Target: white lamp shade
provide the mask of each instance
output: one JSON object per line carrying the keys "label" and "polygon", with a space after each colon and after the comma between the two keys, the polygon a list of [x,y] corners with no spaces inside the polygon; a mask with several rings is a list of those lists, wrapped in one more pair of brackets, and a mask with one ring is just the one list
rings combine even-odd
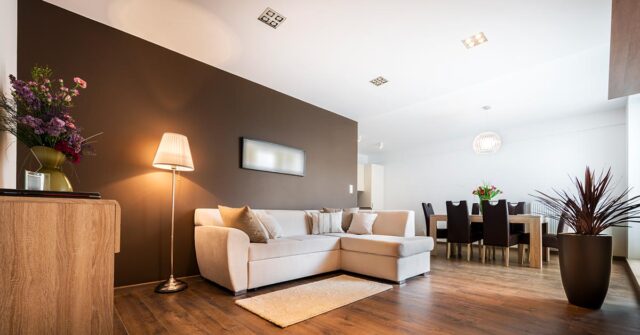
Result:
{"label": "white lamp shade", "polygon": [[170,170],[185,171],[193,171],[194,167],[187,137],[183,135],[175,133],[164,133],[153,161],[153,166],[157,168]]}
{"label": "white lamp shade", "polygon": [[484,132],[477,135],[474,139],[473,143],[473,147],[474,151],[478,154],[484,154],[495,153],[500,149],[502,142],[500,137],[497,133],[493,132]]}

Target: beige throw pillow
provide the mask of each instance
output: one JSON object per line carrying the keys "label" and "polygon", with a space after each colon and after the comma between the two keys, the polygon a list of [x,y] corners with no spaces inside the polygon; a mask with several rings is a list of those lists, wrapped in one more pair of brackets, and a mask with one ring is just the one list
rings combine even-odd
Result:
{"label": "beige throw pillow", "polygon": [[317,235],[317,234],[334,233],[344,233],[341,226],[342,222],[342,212],[335,212],[333,213],[311,213],[312,221],[312,234]]}
{"label": "beige throw pillow", "polygon": [[239,229],[244,232],[249,236],[250,242],[255,243],[266,243],[268,239],[268,232],[261,223],[248,206],[245,206],[241,208],[233,208],[222,206],[218,206],[223,222],[226,227]]}
{"label": "beige throw pillow", "polygon": [[270,239],[274,239],[281,238],[283,233],[282,232],[282,228],[279,223],[275,217],[269,214],[262,212],[254,212],[264,227],[267,231]]}
{"label": "beige throw pillow", "polygon": [[353,215],[354,213],[358,213],[359,209],[358,207],[354,208],[337,209],[333,208],[323,208],[323,212],[329,213],[342,211],[342,224],[341,224],[343,231],[347,231],[352,221]]}
{"label": "beige throw pillow", "polygon": [[372,229],[374,223],[378,215],[374,213],[353,213],[353,219],[347,233],[354,234],[370,235],[373,234]]}

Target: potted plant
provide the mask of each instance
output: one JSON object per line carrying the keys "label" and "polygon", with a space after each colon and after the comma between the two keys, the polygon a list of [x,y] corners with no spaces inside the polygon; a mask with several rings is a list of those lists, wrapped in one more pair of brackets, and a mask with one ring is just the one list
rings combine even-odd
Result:
{"label": "potted plant", "polygon": [[498,189],[493,185],[491,185],[486,182],[476,188],[471,194],[478,196],[479,200],[479,206],[481,214],[482,212],[482,203],[484,199],[489,201],[498,195],[504,193],[499,189]]}
{"label": "potted plant", "polygon": [[559,257],[561,277],[566,296],[571,304],[592,309],[599,309],[603,303],[608,290],[612,260],[612,236],[603,234],[605,230],[611,227],[627,227],[627,223],[640,222],[640,209],[639,196],[628,198],[630,189],[626,189],[618,195],[614,195],[612,191],[612,177],[610,169],[596,177],[595,173],[587,167],[585,171],[584,181],[574,178],[575,194],[554,190],[554,195],[549,195],[538,191],[533,197],[544,204],[551,213],[550,218],[564,221],[565,226],[569,227],[574,232],[559,234]]}
{"label": "potted plant", "polygon": [[17,139],[28,147],[41,165],[37,172],[44,173],[46,177],[45,190],[60,191],[73,191],[72,187],[67,177],[62,170],[61,166],[67,159],[76,164],[79,163],[83,156],[90,152],[90,144],[89,140],[99,134],[86,138],[81,135],[81,130],[70,113],[74,98],[80,95],[80,89],[87,88],[87,82],[75,76],[73,86],[67,87],[62,79],[52,79],[53,73],[51,69],[47,67],[34,66],[31,73],[31,80],[23,81],[10,74],[11,93],[9,97],[0,94],[0,131],[6,131],[14,135]]}

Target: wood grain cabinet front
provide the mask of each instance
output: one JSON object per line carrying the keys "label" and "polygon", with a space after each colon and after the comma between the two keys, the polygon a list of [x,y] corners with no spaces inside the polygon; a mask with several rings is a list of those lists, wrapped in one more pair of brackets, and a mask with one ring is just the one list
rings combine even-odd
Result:
{"label": "wood grain cabinet front", "polygon": [[114,253],[119,252],[120,208],[117,202],[112,200],[95,200],[7,197],[0,197],[0,314],[0,334],[113,334]]}

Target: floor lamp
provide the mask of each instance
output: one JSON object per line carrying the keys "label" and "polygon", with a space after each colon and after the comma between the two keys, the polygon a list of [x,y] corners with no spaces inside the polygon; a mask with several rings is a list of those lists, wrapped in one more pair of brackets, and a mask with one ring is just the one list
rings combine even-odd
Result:
{"label": "floor lamp", "polygon": [[157,168],[164,169],[172,171],[172,188],[171,233],[171,273],[169,279],[156,287],[155,291],[159,293],[172,293],[181,291],[187,288],[187,284],[174,278],[174,233],[175,203],[176,171],[193,171],[194,167],[187,137],[183,135],[174,133],[164,133],[153,161],[153,166]]}

